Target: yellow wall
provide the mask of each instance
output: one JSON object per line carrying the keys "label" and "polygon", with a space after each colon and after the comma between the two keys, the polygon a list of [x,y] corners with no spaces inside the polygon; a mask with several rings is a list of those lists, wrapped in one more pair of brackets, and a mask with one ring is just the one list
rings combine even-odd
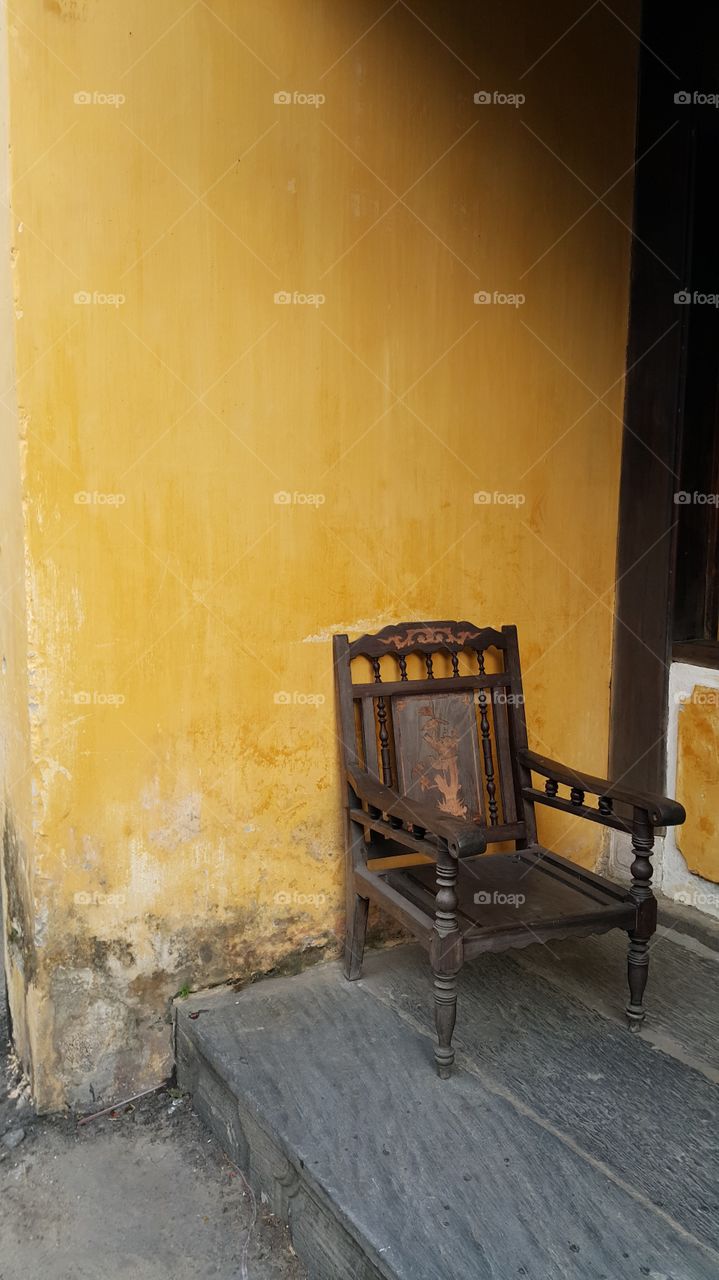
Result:
{"label": "yellow wall", "polygon": [[[33,835],[24,834],[38,935],[37,969],[28,985],[34,1094],[42,1107],[118,1095],[153,1084],[169,1069],[168,999],[184,984],[204,986],[328,944],[342,925],[342,868],[329,635],[405,618],[460,617],[520,627],[532,746],[597,773],[605,768],[632,175],[591,205],[632,164],[636,39],[600,5],[572,29],[577,6],[479,0],[387,6],[384,0],[103,0],[15,0],[10,17],[13,218],[21,411],[28,430],[23,482],[33,704]],[[597,830],[554,824],[559,850],[590,863],[598,854]],[[523,107],[472,102],[477,88],[527,95]],[[524,306],[474,305],[476,290],[526,294]],[[322,306],[276,305],[277,290],[326,295]],[[473,503],[477,490],[525,495],[523,506]],[[274,103],[277,91],[324,94],[323,106]],[[274,503],[275,493],[322,495],[323,503]],[[119,304],[75,302],[76,294],[125,296]],[[626,0],[620,16],[635,25],[636,5]],[[275,702],[280,691],[316,700]],[[25,1019],[14,980],[15,1023]]]}
{"label": "yellow wall", "polygon": [[7,967],[9,994],[13,1015],[16,1047],[24,1061],[31,1060],[30,1021],[26,1014],[26,991],[35,974],[35,913],[33,900],[31,853],[34,844],[31,810],[30,727],[31,705],[28,692],[26,601],[20,461],[24,443],[20,437],[14,352],[14,308],[10,245],[11,226],[7,208],[9,171],[8,154],[7,37],[4,6],[0,13],[0,595],[0,826],[2,830],[2,864],[3,946],[11,962]]}
{"label": "yellow wall", "polygon": [[687,816],[685,824],[677,833],[677,843],[690,871],[711,882],[719,882],[719,848],[717,842],[717,817],[719,806],[719,693],[716,688],[697,685],[680,707],[677,761],[677,797],[686,808]]}

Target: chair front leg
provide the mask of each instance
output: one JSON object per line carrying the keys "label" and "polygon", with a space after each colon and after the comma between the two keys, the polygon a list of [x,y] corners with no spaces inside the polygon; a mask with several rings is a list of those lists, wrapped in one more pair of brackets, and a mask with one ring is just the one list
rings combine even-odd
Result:
{"label": "chair front leg", "polygon": [[449,853],[445,842],[440,842],[436,873],[435,922],[430,954],[434,983],[435,1022],[438,1042],[434,1050],[439,1077],[445,1079],[450,1077],[455,1055],[452,1046],[452,1039],[456,1017],[457,989],[457,975],[463,963],[463,944],[457,921],[457,861]]}
{"label": "chair front leg", "polygon": [[646,1016],[643,1004],[643,998],[648,976],[649,954],[649,942],[656,928],[656,901],[651,887],[652,871],[651,856],[654,840],[652,827],[645,812],[641,810],[635,810],[632,840],[634,859],[631,868],[632,880],[630,892],[637,909],[636,925],[629,932],[628,967],[628,980],[630,992],[630,1001],[626,1008],[629,1030],[638,1031]]}

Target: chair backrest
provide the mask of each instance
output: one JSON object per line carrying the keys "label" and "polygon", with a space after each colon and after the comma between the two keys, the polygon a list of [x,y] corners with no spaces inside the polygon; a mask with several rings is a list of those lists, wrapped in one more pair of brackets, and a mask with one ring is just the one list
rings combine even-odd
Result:
{"label": "chair backrest", "polygon": [[520,844],[536,839],[533,805],[522,798],[521,789],[530,779],[517,763],[516,751],[528,744],[516,627],[480,628],[469,622],[436,621],[400,623],[350,642],[346,635],[334,636],[334,655],[342,748],[346,763],[358,764],[382,782],[405,795],[435,803],[442,812],[486,825],[489,842],[516,841]]}

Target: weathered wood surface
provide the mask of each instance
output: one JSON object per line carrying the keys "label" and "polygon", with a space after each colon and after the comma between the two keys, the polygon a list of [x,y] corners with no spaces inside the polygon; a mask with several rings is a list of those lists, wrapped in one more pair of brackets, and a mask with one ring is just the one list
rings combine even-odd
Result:
{"label": "weathered wood surface", "polygon": [[[615,924],[631,923],[633,909],[625,891],[569,869],[557,858],[541,849],[530,848],[519,852],[469,858],[460,864],[458,879],[460,927],[463,933],[476,929],[490,932],[496,929],[530,927],[586,917],[591,920],[606,913]],[[404,886],[405,896],[430,914],[434,915],[434,867],[418,866],[392,874],[390,883]]]}
{"label": "weathered wood surface", "polygon": [[180,1083],[192,1089],[203,1115],[280,1216],[290,1221],[295,1246],[316,1280],[510,1280],[638,1280],[642,1275],[677,1280],[715,1280],[719,1270],[713,1206],[716,1168],[713,1090],[704,1077],[608,1021],[507,956],[482,958],[466,968],[459,981],[463,1015],[453,1080],[441,1082],[430,1069],[433,1041],[431,983],[423,953],[414,946],[368,956],[363,980],[347,984],[338,965],[325,965],[294,978],[269,980],[244,990],[203,993],[178,1005],[178,1068]]}
{"label": "weathered wood surface", "polygon": [[485,818],[480,790],[480,772],[477,739],[475,704],[471,693],[450,694],[431,697],[413,694],[407,697],[398,697],[393,700],[393,711],[399,791],[408,797],[428,801],[453,817],[484,823]]}

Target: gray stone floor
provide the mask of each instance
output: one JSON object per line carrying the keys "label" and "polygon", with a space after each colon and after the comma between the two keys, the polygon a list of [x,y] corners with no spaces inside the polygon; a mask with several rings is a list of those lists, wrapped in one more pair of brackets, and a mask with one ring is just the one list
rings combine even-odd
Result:
{"label": "gray stone floor", "polygon": [[35,1118],[8,1051],[4,996],[0,989],[0,1280],[187,1280],[299,1280],[305,1274],[292,1251],[285,1228],[258,1206],[238,1173],[193,1112],[187,1098],[162,1091],[136,1103],[132,1109],[79,1126],[73,1116]]}
{"label": "gray stone floor", "polygon": [[715,931],[665,909],[652,950],[646,1031],[631,1036],[624,1026],[626,937],[621,932],[477,959],[462,972],[456,1037],[457,1071],[450,1082],[439,1081],[433,1072],[431,991],[426,956],[415,946],[368,953],[362,981],[347,985],[337,964],[324,965],[289,979],[269,979],[240,993],[226,989],[199,994],[177,1008],[179,1071],[203,1117],[279,1215],[290,1221],[293,1241],[313,1280],[619,1280],[715,1280],[719,1276],[716,1052],[719,1011]]}

